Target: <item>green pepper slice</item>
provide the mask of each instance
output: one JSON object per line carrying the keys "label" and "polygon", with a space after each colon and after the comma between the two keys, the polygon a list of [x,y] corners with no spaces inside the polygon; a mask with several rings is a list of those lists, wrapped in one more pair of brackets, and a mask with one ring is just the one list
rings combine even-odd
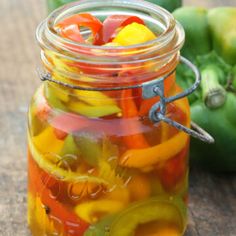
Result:
{"label": "green pepper slice", "polygon": [[116,215],[113,215],[109,217],[105,217],[102,221],[92,226],[85,232],[85,236],[103,236],[107,235],[118,236],[133,236],[138,226],[144,224],[152,222],[156,222],[160,221],[174,224],[178,227],[180,234],[184,232],[185,228],[186,216],[186,207],[180,197],[158,196],[159,197],[152,198],[148,200],[136,202],[131,205],[125,210]]}
{"label": "green pepper slice", "polygon": [[99,159],[102,155],[102,146],[100,142],[99,144],[97,139],[93,137],[93,135],[88,132],[81,132],[77,134],[74,139],[76,144],[78,147],[82,155],[82,157],[89,165],[93,166],[97,166],[98,164]]}

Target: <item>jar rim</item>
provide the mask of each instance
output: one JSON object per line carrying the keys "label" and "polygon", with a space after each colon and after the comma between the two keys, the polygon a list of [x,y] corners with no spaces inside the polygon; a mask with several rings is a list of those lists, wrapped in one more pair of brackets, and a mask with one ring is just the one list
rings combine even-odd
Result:
{"label": "jar rim", "polygon": [[[41,48],[50,50],[57,54],[60,53],[58,49],[59,48],[69,53],[69,58],[73,57],[76,61],[80,61],[84,62],[89,61],[91,64],[91,55],[88,54],[88,50],[93,50],[92,61],[97,64],[99,61],[106,64],[106,63],[112,64],[111,57],[115,65],[119,60],[122,64],[125,61],[131,64],[134,63],[141,62],[144,60],[164,58],[172,55],[179,51],[183,44],[184,40],[184,31],[182,27],[174,18],[171,13],[156,5],[142,0],[112,0],[114,1],[106,0],[101,1],[87,0],[82,0],[82,1],[70,3],[52,12],[38,27],[36,33],[36,37],[41,47]],[[62,19],[77,12],[89,12],[87,9],[95,8],[96,9],[114,7],[124,8],[127,10],[131,9],[136,11],[136,15],[139,15],[137,11],[144,11],[150,15],[148,20],[152,19],[153,23],[157,23],[157,18],[163,22],[165,28],[161,34],[153,40],[144,43],[127,46],[116,46],[118,47],[90,45],[78,43],[62,37],[55,30],[55,25]],[[80,49],[79,51],[68,50],[68,46],[72,48],[76,47]],[[163,49],[168,46],[173,43],[173,46],[164,52]],[[162,54],[157,52],[162,48]],[[125,12],[123,13],[127,14],[129,13]]]}

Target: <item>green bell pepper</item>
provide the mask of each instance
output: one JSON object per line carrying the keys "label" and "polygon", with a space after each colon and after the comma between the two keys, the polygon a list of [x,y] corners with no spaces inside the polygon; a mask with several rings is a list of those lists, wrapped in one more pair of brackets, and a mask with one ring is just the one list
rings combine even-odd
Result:
{"label": "green bell pepper", "polygon": [[181,7],[182,5],[182,0],[147,0],[147,1],[158,5],[162,7],[171,12],[175,10],[177,8]]}
{"label": "green bell pepper", "polygon": [[173,14],[177,20],[181,23],[184,28],[186,36],[186,40],[184,46],[182,50],[182,54],[188,58],[192,60],[194,60],[197,54],[198,55],[203,55],[211,51],[211,45],[210,32],[207,23],[207,10],[203,8],[187,7],[183,7],[174,11]]}
{"label": "green bell pepper", "polygon": [[210,110],[205,104],[200,101],[194,103],[191,109],[192,115],[197,123],[201,126],[207,129],[207,130],[215,139],[215,145],[208,145],[203,143],[196,140],[192,140],[192,148],[191,157],[194,163],[202,165],[206,167],[210,167],[214,170],[220,170],[235,171],[236,167],[236,149],[235,145],[236,137],[236,117],[235,113],[236,109],[236,96],[232,93],[227,93],[227,97],[226,101],[224,105],[218,109]]}
{"label": "green bell pepper", "polygon": [[[182,4],[182,0],[146,0],[148,1],[158,5],[166,9],[171,12],[175,9],[181,6]],[[63,5],[72,2],[76,0],[47,0],[48,10],[50,12]]]}
{"label": "green bell pepper", "polygon": [[48,11],[50,12],[58,8],[63,5],[68,3],[71,2],[76,1],[74,0],[47,0]]}
{"label": "green bell pepper", "polygon": [[160,196],[148,200],[136,202],[131,205],[126,209],[117,214],[106,217],[98,223],[89,227],[89,229],[85,232],[85,236],[106,236],[108,231],[110,233],[107,235],[118,236],[129,236],[134,235],[136,230],[138,226],[148,223],[157,221],[169,223],[176,225],[177,229],[181,235],[184,230],[184,226],[186,219],[186,207],[181,199],[177,197],[170,197],[168,201],[167,196]]}
{"label": "green bell pepper", "polygon": [[236,29],[235,25],[236,19],[236,7],[220,7],[222,8],[217,8],[213,9],[208,12],[208,20],[209,28],[211,32],[212,36],[212,40],[214,49],[226,62],[232,65],[236,64]]}
{"label": "green bell pepper", "polygon": [[[191,117],[193,121],[200,125],[207,131],[212,134],[215,139],[215,144],[209,146],[197,140],[193,140],[191,144],[191,152],[192,162],[201,165],[206,168],[217,171],[236,171],[236,157],[235,159],[236,148],[235,144],[236,140],[236,121],[235,117],[236,107],[235,83],[236,73],[236,30],[235,26],[236,12],[236,8],[229,8],[224,7],[207,10],[203,8],[193,7],[183,7],[174,11],[174,16],[184,27],[186,34],[186,42],[182,51],[182,55],[190,59],[199,67],[202,78],[201,86],[196,93],[190,96],[191,112]],[[194,81],[194,77],[182,64],[177,71],[177,82],[184,88],[188,88]]]}

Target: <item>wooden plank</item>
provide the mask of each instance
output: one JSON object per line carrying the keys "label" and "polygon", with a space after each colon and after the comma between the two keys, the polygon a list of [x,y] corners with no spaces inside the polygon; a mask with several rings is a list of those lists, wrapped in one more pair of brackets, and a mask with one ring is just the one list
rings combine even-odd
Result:
{"label": "wooden plank", "polygon": [[[0,59],[1,63],[0,70],[0,128],[2,137],[0,140],[0,157],[1,161],[0,168],[0,235],[9,236],[24,236],[29,235],[26,225],[26,203],[27,181],[26,138],[26,114],[28,103],[33,92],[39,83],[39,81],[34,70],[39,62],[39,50],[35,41],[35,29],[38,23],[46,16],[46,12],[44,8],[44,1],[26,0],[1,0],[0,3]],[[192,169],[190,181],[190,218],[188,231],[186,235],[191,236],[236,236],[236,225],[234,220],[236,215],[236,175],[218,175]],[[227,4],[236,5],[236,0],[221,1],[189,0],[185,4],[193,4],[202,5],[210,7],[216,4]]]}

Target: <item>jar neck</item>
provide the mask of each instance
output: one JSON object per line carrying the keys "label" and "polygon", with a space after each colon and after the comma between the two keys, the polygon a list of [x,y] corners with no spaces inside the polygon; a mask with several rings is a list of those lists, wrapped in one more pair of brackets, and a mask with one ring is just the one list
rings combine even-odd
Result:
{"label": "jar neck", "polygon": [[[110,0],[100,1],[86,0],[79,3],[74,3],[55,11],[38,27],[37,34],[37,38],[42,50],[41,56],[44,68],[50,73],[55,80],[70,84],[75,84],[86,87],[106,87],[111,88],[130,85],[136,85],[166,75],[176,68],[179,58],[179,52],[184,40],[184,35],[182,27],[176,22],[170,13],[155,5],[141,1],[128,1],[120,0],[108,1]],[[125,47],[109,47],[88,45],[76,43],[61,37],[56,30],[55,25],[66,17],[77,13],[86,11],[91,13],[97,17],[104,18],[112,14],[120,11],[120,14],[135,15],[143,19],[148,26],[159,36],[155,39],[146,43]],[[80,33],[86,35],[86,31]]]}

